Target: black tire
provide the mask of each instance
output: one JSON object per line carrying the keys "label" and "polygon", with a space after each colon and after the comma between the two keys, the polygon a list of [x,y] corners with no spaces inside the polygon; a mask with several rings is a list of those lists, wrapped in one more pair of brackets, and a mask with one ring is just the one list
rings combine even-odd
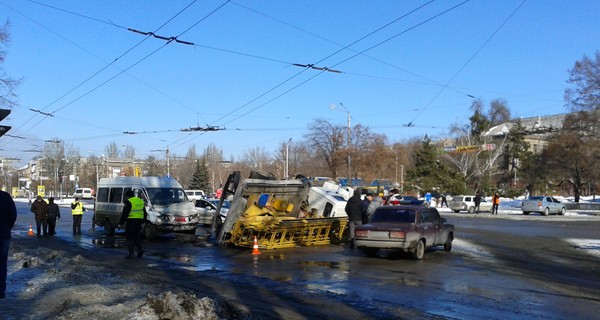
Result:
{"label": "black tire", "polygon": [[453,249],[452,248],[453,234],[449,234],[446,242],[443,247],[444,251],[449,252]]}
{"label": "black tire", "polygon": [[523,211],[523,215],[528,215],[531,213],[528,211]]}
{"label": "black tire", "polygon": [[468,213],[473,214],[475,212],[475,208],[473,207],[469,207],[467,211]]}
{"label": "black tire", "polygon": [[543,216],[546,216],[550,214],[550,212],[549,208],[546,207],[542,213]]}
{"label": "black tire", "polygon": [[459,213],[461,211],[459,210],[452,210],[456,213]]}
{"label": "black tire", "polygon": [[375,257],[377,254],[379,250],[378,248],[362,248],[362,250],[367,257]]}
{"label": "black tire", "polygon": [[423,259],[425,251],[425,243],[422,239],[418,241],[416,246],[412,254],[413,258],[417,260],[419,260]]}
{"label": "black tire", "polygon": [[562,207],[560,213],[560,215],[565,215],[566,211],[566,208],[564,207]]}
{"label": "black tire", "polygon": [[115,231],[115,226],[114,226],[109,218],[106,218],[104,222],[104,227],[103,225],[105,232],[109,235],[114,235]]}
{"label": "black tire", "polygon": [[150,223],[151,222],[147,222],[145,223],[144,232],[145,238],[148,240],[153,240],[157,235],[157,231],[156,226]]}

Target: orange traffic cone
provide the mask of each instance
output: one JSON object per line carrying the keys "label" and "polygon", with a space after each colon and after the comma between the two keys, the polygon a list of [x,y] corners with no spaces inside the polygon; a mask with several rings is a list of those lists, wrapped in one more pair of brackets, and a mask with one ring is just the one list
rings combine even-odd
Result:
{"label": "orange traffic cone", "polygon": [[261,254],[259,250],[257,238],[258,237],[254,236],[254,242],[252,254],[255,255]]}
{"label": "orange traffic cone", "polygon": [[29,229],[28,234],[29,236],[33,236],[34,235],[31,223]]}

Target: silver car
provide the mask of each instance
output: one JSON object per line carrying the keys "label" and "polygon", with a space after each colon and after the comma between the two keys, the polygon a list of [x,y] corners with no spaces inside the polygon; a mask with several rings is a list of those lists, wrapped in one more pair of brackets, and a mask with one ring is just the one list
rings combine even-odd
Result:
{"label": "silver car", "polygon": [[527,215],[532,212],[539,212],[543,215],[556,214],[564,215],[566,211],[565,205],[553,197],[549,196],[532,196],[522,202],[521,209],[524,215]]}

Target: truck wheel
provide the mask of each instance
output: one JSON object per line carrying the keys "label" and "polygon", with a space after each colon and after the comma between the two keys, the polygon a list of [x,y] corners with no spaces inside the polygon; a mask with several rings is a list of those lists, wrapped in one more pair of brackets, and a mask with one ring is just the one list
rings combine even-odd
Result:
{"label": "truck wheel", "polygon": [[416,246],[413,252],[413,258],[417,260],[419,260],[423,259],[425,251],[425,243],[422,239],[418,241]]}
{"label": "truck wheel", "polygon": [[449,234],[446,243],[444,245],[444,251],[450,252],[452,248],[453,235],[451,234]]}
{"label": "truck wheel", "polygon": [[157,233],[156,226],[148,222],[145,223],[144,234],[147,240],[153,240],[156,236]]}
{"label": "truck wheel", "polygon": [[109,235],[114,235],[115,231],[115,226],[113,226],[111,221],[108,217],[106,220],[105,218],[104,227],[103,225],[105,232]]}
{"label": "truck wheel", "polygon": [[542,211],[542,215],[546,216],[550,214],[550,212],[549,208],[545,208],[543,212]]}

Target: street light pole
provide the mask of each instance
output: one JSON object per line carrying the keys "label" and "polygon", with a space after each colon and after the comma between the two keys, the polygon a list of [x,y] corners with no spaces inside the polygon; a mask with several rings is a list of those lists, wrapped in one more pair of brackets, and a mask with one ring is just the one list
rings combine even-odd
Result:
{"label": "street light pole", "polygon": [[284,179],[288,179],[289,177],[289,145],[292,139],[291,137],[286,144],[285,155],[285,160],[284,175]]}
{"label": "street light pole", "polygon": [[[350,111],[340,102],[339,104],[347,114],[347,140],[346,147],[347,155],[348,177],[348,184],[353,187],[353,183],[351,173],[351,155],[350,151],[351,141],[351,118]],[[331,103],[330,108],[336,110],[336,105],[332,104]]]}

